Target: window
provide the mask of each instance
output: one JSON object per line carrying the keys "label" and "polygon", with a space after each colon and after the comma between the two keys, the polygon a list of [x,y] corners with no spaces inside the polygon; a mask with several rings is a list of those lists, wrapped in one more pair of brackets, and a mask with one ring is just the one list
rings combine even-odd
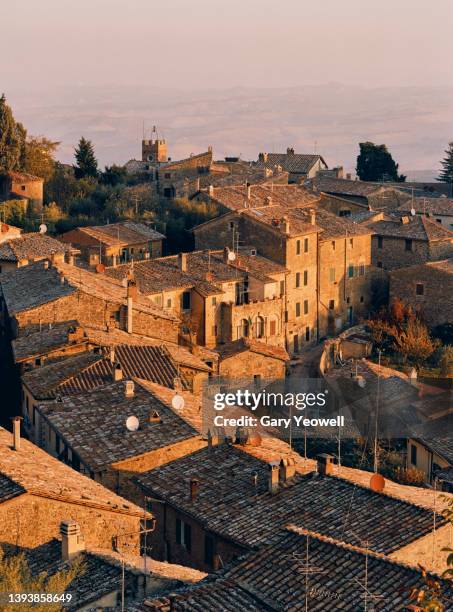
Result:
{"label": "window", "polygon": [[378,261],[377,263],[377,267],[379,268],[383,268],[383,265],[382,261]]}
{"label": "window", "polygon": [[283,280],[281,281],[280,282],[280,296],[283,296],[285,292],[285,281]]}
{"label": "window", "polygon": [[442,224],[442,219],[440,219],[436,218],[436,222]]}
{"label": "window", "polygon": [[359,276],[364,276],[365,274],[365,264],[363,263],[359,263],[359,267],[358,272],[359,272]]}
{"label": "window", "polygon": [[417,283],[416,286],[416,295],[424,295],[424,285],[421,283]]}
{"label": "window", "polygon": [[21,185],[21,190],[24,191],[26,190],[26,186],[25,185]]}
{"label": "window", "polygon": [[171,173],[164,173],[164,178],[166,179],[170,179],[171,177]]}
{"label": "window", "polygon": [[350,217],[351,215],[351,210],[349,209],[344,209],[339,211],[339,216],[342,217]]}
{"label": "window", "polygon": [[256,337],[259,338],[263,338],[265,335],[265,321],[263,317],[259,316],[258,316],[256,320]]}
{"label": "window", "polygon": [[296,304],[296,317],[300,317],[301,311],[300,307],[300,303],[298,301]]}
{"label": "window", "polygon": [[300,287],[300,273],[298,272],[296,273],[296,277],[295,284],[296,288]]}
{"label": "window", "polygon": [[378,235],[377,244],[378,248],[381,249],[383,248],[383,237],[379,236]]}
{"label": "window", "polygon": [[269,332],[271,336],[275,335],[276,333],[276,322],[275,320],[271,320],[270,323],[270,332]]}
{"label": "window", "polygon": [[299,338],[298,334],[295,334],[293,340],[293,349],[295,353],[298,353],[299,351]]}
{"label": "window", "polygon": [[310,328],[307,326],[305,330],[305,339],[308,343],[310,340]]}
{"label": "window", "polygon": [[217,336],[217,325],[214,325],[212,328],[212,334],[213,336]]}
{"label": "window", "polygon": [[306,286],[308,285],[308,272],[306,269],[304,272],[304,279],[303,283],[305,287]]}
{"label": "window", "polygon": [[191,550],[191,526],[183,521],[177,518],[176,521],[176,543],[180,545],[186,549],[190,554]]}
{"label": "window", "polygon": [[284,319],[285,323],[288,323],[288,312],[289,311],[285,310],[284,315]]}
{"label": "window", "polygon": [[256,386],[257,388],[260,384],[261,380],[261,376],[260,374],[256,374],[253,376],[255,388]]}
{"label": "window", "polygon": [[172,306],[172,302],[171,298],[168,298],[167,301],[167,308],[171,308]]}
{"label": "window", "polygon": [[335,300],[331,299],[333,300],[329,300],[329,310],[334,310],[335,306]]}
{"label": "window", "polygon": [[350,238],[349,240],[349,244],[350,248],[353,248],[354,244],[353,238]]}
{"label": "window", "polygon": [[352,264],[348,266],[348,278],[353,278],[354,276],[354,264],[353,266]]}
{"label": "window", "polygon": [[329,279],[331,283],[334,283],[336,279],[336,272],[335,268],[330,268],[329,273]]}
{"label": "window", "polygon": [[249,323],[247,319],[243,319],[241,320],[240,329],[240,336],[243,337],[248,337],[249,335]]}
{"label": "window", "polygon": [[191,295],[190,291],[184,291],[182,295],[182,309],[185,310],[190,310],[191,308]]}
{"label": "window", "polygon": [[360,296],[360,303],[363,303],[364,301],[364,296]]}
{"label": "window", "polygon": [[204,541],[204,563],[210,567],[213,567],[214,561],[215,548],[214,543],[214,539],[212,536],[205,534]]}
{"label": "window", "polygon": [[301,251],[301,242],[302,241],[298,240],[296,242],[296,254],[299,255],[300,255]]}
{"label": "window", "polygon": [[405,251],[412,251],[412,239],[405,239]]}
{"label": "window", "polygon": [[308,300],[304,300],[304,314],[307,315],[309,310],[309,304]]}
{"label": "window", "polygon": [[217,304],[217,297],[212,297],[212,306],[216,306]]}
{"label": "window", "polygon": [[332,250],[335,250],[336,248],[336,242],[334,241],[333,240],[331,244],[332,246]]}
{"label": "window", "polygon": [[235,226],[234,221],[230,221],[229,223],[229,227],[230,231],[234,230]]}
{"label": "window", "polygon": [[411,464],[415,466],[417,465],[417,447],[413,444],[411,444],[410,450]]}
{"label": "window", "polygon": [[309,249],[309,240],[310,239],[306,238],[304,240],[304,253],[308,253]]}

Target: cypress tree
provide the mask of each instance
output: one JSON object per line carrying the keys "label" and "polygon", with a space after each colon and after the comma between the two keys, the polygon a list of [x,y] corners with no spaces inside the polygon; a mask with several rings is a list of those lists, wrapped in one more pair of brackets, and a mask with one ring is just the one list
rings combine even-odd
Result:
{"label": "cypress tree", "polygon": [[444,159],[440,162],[442,167],[438,178],[436,179],[441,182],[453,183],[453,142],[450,142],[446,151],[445,149],[445,155]]}
{"label": "cypress tree", "polygon": [[15,122],[12,111],[6,101],[4,93],[0,98],[0,171],[4,172],[17,170],[21,170],[24,157],[26,131],[22,124]]}
{"label": "cypress tree", "polygon": [[98,163],[96,159],[92,142],[81,136],[78,146],[75,150],[75,158],[77,163],[74,167],[74,170],[76,178],[97,177],[98,173]]}

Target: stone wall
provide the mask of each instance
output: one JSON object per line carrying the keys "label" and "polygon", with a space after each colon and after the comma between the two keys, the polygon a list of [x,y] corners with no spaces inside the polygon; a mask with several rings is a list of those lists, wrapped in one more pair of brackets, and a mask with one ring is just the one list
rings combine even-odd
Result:
{"label": "stone wall", "polygon": [[245,378],[252,380],[254,376],[258,376],[264,379],[276,379],[285,377],[285,362],[281,360],[265,355],[258,354],[247,350],[236,354],[219,362],[219,375],[223,377],[240,380]]}

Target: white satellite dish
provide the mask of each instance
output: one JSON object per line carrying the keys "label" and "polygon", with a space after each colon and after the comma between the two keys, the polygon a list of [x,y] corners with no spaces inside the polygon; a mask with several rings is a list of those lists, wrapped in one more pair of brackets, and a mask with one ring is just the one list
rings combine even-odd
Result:
{"label": "white satellite dish", "polygon": [[415,216],[416,212],[417,211],[413,208],[412,207],[410,212],[412,216]]}
{"label": "white satellite dish", "polygon": [[42,223],[39,227],[39,232],[43,234],[45,234],[47,232],[47,228],[48,229],[46,224]]}
{"label": "white satellite dish", "polygon": [[173,396],[173,397],[171,402],[174,409],[179,411],[183,409],[185,405],[185,401],[183,397],[177,393]]}
{"label": "white satellite dish", "polygon": [[126,421],[126,426],[127,430],[133,432],[138,430],[139,428],[139,421],[137,417],[133,416],[129,416]]}
{"label": "white satellite dish", "polygon": [[236,253],[233,251],[229,251],[228,254],[228,260],[230,261],[234,261],[236,258]]}

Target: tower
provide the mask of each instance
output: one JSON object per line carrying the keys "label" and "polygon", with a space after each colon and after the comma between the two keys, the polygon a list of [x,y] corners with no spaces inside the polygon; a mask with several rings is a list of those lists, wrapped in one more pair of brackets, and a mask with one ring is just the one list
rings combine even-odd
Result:
{"label": "tower", "polygon": [[155,125],[153,128],[151,135],[151,139],[142,139],[142,161],[153,164],[163,163],[168,161],[167,154],[167,147],[165,139],[160,139]]}

